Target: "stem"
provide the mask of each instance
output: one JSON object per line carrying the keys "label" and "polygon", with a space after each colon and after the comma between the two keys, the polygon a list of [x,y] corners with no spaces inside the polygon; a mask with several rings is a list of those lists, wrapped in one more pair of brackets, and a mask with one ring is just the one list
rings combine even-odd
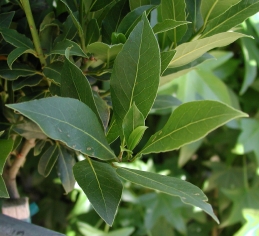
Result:
{"label": "stem", "polygon": [[111,227],[107,224],[106,223],[104,230],[105,233],[108,233],[110,228]]}
{"label": "stem", "polygon": [[31,33],[32,37],[36,52],[41,64],[42,68],[45,66],[46,66],[46,62],[41,46],[39,37],[35,24],[32,13],[30,5],[29,0],[20,0],[23,6],[29,26]]}
{"label": "stem", "polygon": [[16,177],[20,168],[22,167],[26,159],[26,157],[29,152],[35,145],[35,139],[31,139],[25,141],[21,150],[19,154],[18,153],[13,163],[9,169],[5,170],[4,175],[6,185],[11,199],[16,199],[20,198],[20,196],[17,188]]}

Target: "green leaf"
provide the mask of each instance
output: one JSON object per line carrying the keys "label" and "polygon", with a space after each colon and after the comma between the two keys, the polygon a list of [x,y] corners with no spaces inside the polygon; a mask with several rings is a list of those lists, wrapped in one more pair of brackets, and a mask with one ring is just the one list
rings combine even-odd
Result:
{"label": "green leaf", "polygon": [[164,73],[167,68],[169,64],[172,60],[176,52],[177,51],[173,50],[171,51],[161,52],[161,76]]}
{"label": "green leaf", "polygon": [[61,73],[64,63],[60,61],[54,61],[53,63],[49,64],[43,68],[43,73],[47,78],[51,80],[57,84],[60,84],[61,82]]}
{"label": "green leaf", "polygon": [[0,175],[4,174],[3,173],[3,170],[6,160],[8,157],[8,156],[12,150],[14,142],[15,141],[11,140],[0,139],[0,151],[1,149],[0,156]]}
{"label": "green leaf", "polygon": [[146,117],[153,104],[154,100],[156,96],[159,82],[160,68],[160,54],[157,41],[146,17],[144,13],[143,18],[134,29],[130,35],[122,50],[118,55],[114,64],[111,80],[111,95],[116,122],[120,130],[124,117],[134,102],[144,117]]}
{"label": "green leaf", "polygon": [[80,46],[76,43],[67,39],[66,39],[62,41],[57,43],[56,44],[53,48],[50,54],[56,54],[65,55],[65,52],[67,48],[70,48],[70,55],[73,56],[78,56],[86,58],[88,58],[88,57],[83,51]]}
{"label": "green leaf", "polygon": [[[128,8],[128,3],[126,0],[122,0],[120,1],[119,1],[111,8],[102,22],[102,40],[104,43],[111,44],[111,38],[114,32],[116,32],[119,24],[123,18],[127,13],[129,9]],[[112,43],[115,44],[117,43]]]}
{"label": "green leaf", "polygon": [[124,34],[120,33],[113,32],[115,33],[112,33],[111,39],[111,43],[114,44],[125,44],[126,40],[126,38]]}
{"label": "green leaf", "polygon": [[62,146],[59,145],[58,148],[59,152],[58,157],[58,170],[61,181],[66,193],[66,194],[73,190],[74,188],[75,183],[75,179],[73,173],[73,167],[75,164],[75,160],[74,158],[68,150]]}
{"label": "green leaf", "polygon": [[127,143],[127,147],[129,150],[133,150],[137,145],[139,143],[143,136],[145,131],[148,127],[144,126],[139,126],[133,130],[128,139]]}
{"label": "green leaf", "polygon": [[36,55],[36,52],[33,50],[23,47],[20,47],[15,49],[8,55],[7,60],[7,62],[10,69],[12,69],[12,65],[16,59],[22,55],[22,54],[26,53],[30,53]]}
{"label": "green leaf", "polygon": [[102,10],[101,9],[106,7],[108,5],[114,1],[112,0],[105,0],[107,1],[99,0],[95,0],[92,6],[91,5],[91,9],[92,13],[94,11]]}
{"label": "green leaf", "polygon": [[242,0],[227,0],[229,1],[223,0],[202,0],[201,3],[201,13],[204,21],[208,21],[219,16],[225,12],[233,6],[241,1]]}
{"label": "green leaf", "polygon": [[14,81],[13,80],[12,87],[14,91],[17,90],[21,89],[26,86],[29,86],[30,87],[38,85],[42,79],[43,78],[42,75],[37,74],[32,76],[26,77],[21,77]]}
{"label": "green leaf", "polygon": [[145,122],[144,121],[144,117],[135,104],[134,102],[133,104],[128,111],[125,116],[123,120],[122,126],[123,132],[126,142],[127,143],[128,143],[130,135],[136,128],[140,126],[144,126]]}
{"label": "green leaf", "polygon": [[77,99],[81,101],[87,105],[95,114],[98,119],[102,125],[100,117],[99,119],[99,114],[96,106],[91,87],[89,82],[86,77],[78,67],[72,63],[69,59],[69,49],[67,49],[66,52],[66,56],[64,64],[61,73],[61,95],[64,97],[68,97]]}
{"label": "green leaf", "polygon": [[0,28],[0,31],[5,41],[11,44],[16,47],[18,47],[30,49],[34,50],[34,47],[32,41],[24,35],[17,32],[16,30],[4,28]]}
{"label": "green leaf", "polygon": [[115,155],[108,145],[101,126],[98,121],[96,116],[90,108],[83,103],[75,99],[56,97],[52,97],[16,104],[9,104],[6,106],[18,111],[25,116],[37,123],[46,135],[55,140],[58,140],[64,143],[71,148],[87,155],[104,160],[114,159]]}
{"label": "green leaf", "polygon": [[14,11],[9,11],[11,12],[8,12],[0,14],[0,28],[9,28],[12,21],[13,17],[15,13]]}
{"label": "green leaf", "polygon": [[4,180],[2,176],[0,174],[0,197],[3,198],[9,198],[9,194],[6,188]]}
{"label": "green leaf", "polygon": [[[186,21],[186,15],[185,10],[186,6],[185,1],[179,0],[161,0],[161,3],[158,9],[159,13],[160,13],[161,21],[163,22],[168,19],[180,22],[182,21]],[[187,28],[187,24],[185,24],[173,29],[166,32],[165,35],[169,37],[172,42],[174,42],[174,46],[178,45],[177,44],[182,38],[186,32]]]}
{"label": "green leaf", "polygon": [[118,34],[119,33],[123,33],[127,38],[133,29],[141,19],[141,17],[145,11],[147,14],[148,15],[151,10],[156,6],[152,5],[145,5],[147,6],[142,6],[135,9],[127,14],[122,20],[117,29]]}
{"label": "green leaf", "polygon": [[1,63],[0,66],[0,77],[2,77],[7,80],[16,80],[19,76],[24,77],[33,75],[37,73],[37,71],[25,64],[18,64],[18,63],[13,64],[11,71],[7,64]]}
{"label": "green leaf", "polygon": [[58,156],[58,152],[57,145],[51,145],[42,155],[39,161],[38,166],[38,172],[45,177],[47,177],[50,173],[54,166],[57,160]]}
{"label": "green leaf", "polygon": [[196,101],[183,104],[176,108],[163,128],[152,136],[142,150],[137,155],[137,157],[143,154],[163,152],[174,150],[184,145],[195,141],[205,136],[210,132],[220,126],[235,118],[248,116],[246,114],[232,108],[225,104],[219,102],[213,101]]}
{"label": "green leaf", "polygon": [[253,15],[259,11],[259,4],[258,0],[241,0],[239,3],[232,7],[223,14],[218,17],[215,18],[208,23],[203,33],[202,34],[202,38],[208,37],[223,32],[227,31],[231,29],[237,25],[240,24],[249,17]]}
{"label": "green leaf", "polygon": [[92,43],[98,41],[98,40],[100,36],[100,31],[98,23],[96,19],[91,19],[88,23],[87,25],[85,39],[86,40],[85,43],[86,47],[87,45]]}
{"label": "green leaf", "polygon": [[160,110],[175,107],[173,106],[177,106],[181,105],[182,102],[180,100],[173,96],[169,95],[158,95],[156,98],[156,99],[152,107],[152,110]]}
{"label": "green leaf", "polygon": [[102,218],[105,222],[111,226],[113,223],[114,219],[121,197],[123,187],[113,167],[107,163],[99,162],[87,158],[86,160],[76,163],[73,169],[74,175],[76,180],[87,196],[93,207],[96,211]]}
{"label": "green leaf", "polygon": [[218,47],[222,47],[227,45],[242,37],[250,37],[243,34],[232,32],[227,32],[223,33],[220,33],[216,35],[202,39],[200,39],[190,42],[181,44],[181,45],[175,48],[176,52],[176,53],[173,59],[169,65],[169,67],[179,67],[185,65],[198,58],[208,51],[214,48]]}
{"label": "green leaf", "polygon": [[111,121],[107,132],[106,135],[107,140],[109,144],[116,140],[118,138],[119,134],[119,129],[116,122],[114,118],[114,116],[113,116]]}
{"label": "green leaf", "polygon": [[96,62],[97,64],[102,63],[106,63],[106,68],[107,68],[111,67],[116,57],[121,50],[123,46],[122,44],[112,45],[108,45],[101,42],[96,42],[89,45],[88,46],[86,50],[88,53],[93,54],[93,55],[96,60]]}
{"label": "green leaf", "polygon": [[206,203],[207,199],[206,195],[197,187],[188,182],[182,180],[177,178],[165,176],[153,173],[136,170],[123,168],[119,168],[116,170],[118,175],[127,180],[136,184],[149,188],[160,191],[167,194],[180,197],[183,202],[200,208],[210,215],[218,224],[219,221],[214,213],[210,204]]}
{"label": "green leaf", "polygon": [[176,21],[172,19],[166,19],[162,22],[160,22],[156,24],[153,28],[154,33],[156,34],[168,31],[169,30],[175,29],[176,28],[182,25],[190,23],[191,22],[181,21]]}

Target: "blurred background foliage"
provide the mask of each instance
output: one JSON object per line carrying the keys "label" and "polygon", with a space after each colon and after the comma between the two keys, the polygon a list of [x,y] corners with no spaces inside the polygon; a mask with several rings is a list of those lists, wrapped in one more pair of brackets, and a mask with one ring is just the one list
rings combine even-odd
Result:
{"label": "blurred background foliage", "polygon": [[[249,114],[249,118],[245,118],[233,121],[211,133],[205,138],[194,143],[187,145],[176,151],[149,156],[135,162],[128,167],[144,170],[181,178],[190,182],[204,190],[220,220],[221,224],[217,225],[210,217],[200,210],[184,204],[178,198],[147,190],[125,181],[122,200],[113,227],[110,229],[91,207],[85,195],[78,186],[66,196],[55,170],[46,178],[39,174],[37,169],[38,159],[31,154],[31,158],[22,169],[18,181],[21,194],[29,197],[31,202],[35,202],[39,208],[39,212],[31,218],[33,223],[64,233],[69,236],[142,236],[146,235],[151,236],[164,235],[169,236],[192,235],[233,235],[237,236],[252,235],[259,235],[259,142],[259,79],[258,75],[259,55],[259,14],[256,14],[237,27],[237,31],[249,35],[253,35],[254,39],[248,38],[243,38],[227,47],[211,52],[212,57],[194,68],[187,70],[184,75],[171,74],[162,78],[158,95],[163,108],[158,103],[153,107],[152,114],[146,121],[149,128],[141,142],[145,143],[149,136],[161,128],[168,118],[173,109],[170,104],[167,108],[164,101],[168,101],[168,97],[174,96],[176,105],[183,102],[206,99],[220,101],[228,104]],[[40,1],[32,1],[35,14],[36,22],[49,11]],[[58,7],[52,9],[61,21],[66,16],[64,7],[56,1]],[[25,27],[25,25],[22,19],[18,27]],[[51,4],[52,0],[47,1]],[[116,146],[116,142],[112,145]]]}

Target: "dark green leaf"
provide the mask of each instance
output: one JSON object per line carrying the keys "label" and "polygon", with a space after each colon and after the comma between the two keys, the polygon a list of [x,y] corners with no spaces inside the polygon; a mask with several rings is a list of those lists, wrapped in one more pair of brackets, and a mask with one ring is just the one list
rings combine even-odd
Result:
{"label": "dark green leaf", "polygon": [[54,62],[50,64],[43,68],[43,74],[49,79],[53,81],[58,84],[62,83],[61,82],[61,73],[64,63],[60,61],[54,61]]}
{"label": "dark green leaf", "polygon": [[14,142],[15,141],[11,140],[0,139],[0,151],[1,149],[0,156],[0,175],[2,175],[4,166],[7,158],[10,153],[12,150]]}
{"label": "dark green leaf", "polygon": [[124,117],[134,102],[144,117],[146,117],[153,104],[157,93],[160,71],[160,60],[159,56],[160,54],[157,41],[150,26],[145,14],[144,13],[143,18],[134,29],[130,35],[122,50],[118,55],[114,64],[111,80],[111,95],[116,122],[120,130]]}
{"label": "dark green leaf", "polygon": [[188,182],[177,178],[165,176],[153,173],[142,171],[130,169],[123,168],[119,168],[116,170],[118,175],[127,180],[136,184],[149,188],[154,189],[173,196],[177,196],[181,198],[182,202],[195,206],[200,208],[210,215],[218,224],[220,222],[214,213],[210,204],[206,203],[207,199],[206,195],[197,187]]}
{"label": "dark green leaf", "polygon": [[102,0],[95,0],[92,6],[91,5],[91,10],[92,12],[95,11],[101,10],[102,8],[106,8],[105,7],[113,2],[113,0],[104,0],[106,1]]}
{"label": "dark green leaf", "polygon": [[127,14],[122,20],[117,29],[118,34],[119,33],[123,33],[127,38],[133,29],[141,19],[142,14],[145,12],[146,12],[148,16],[148,13],[156,6],[152,5],[145,5],[147,6],[142,6],[135,9]]}
{"label": "dark green leaf", "polygon": [[36,52],[33,50],[23,47],[23,48],[20,47],[15,49],[8,55],[7,61],[8,65],[10,68],[11,69],[12,69],[12,65],[16,59],[22,55],[22,54],[26,53],[30,53],[36,55]]}
{"label": "dark green leaf", "polygon": [[46,140],[37,140],[36,144],[34,148],[34,153],[33,151],[34,156],[38,156],[42,151],[42,150],[44,147],[46,143]]}
{"label": "dark green leaf", "polygon": [[37,74],[32,76],[26,77],[21,77],[14,81],[13,81],[12,85],[13,91],[18,90],[26,86],[32,87],[33,86],[37,86],[35,85],[39,84],[43,77],[41,76],[43,75],[39,75]]}
{"label": "dark green leaf", "polygon": [[190,143],[199,139],[205,136],[210,132],[220,126],[235,118],[248,116],[246,114],[232,108],[225,104],[219,102],[213,101],[196,101],[194,102],[190,102],[183,104],[176,108],[163,128],[152,136],[144,147],[137,156],[141,156],[143,154],[163,152],[174,150],[186,144]]}
{"label": "dark green leaf", "polygon": [[173,50],[171,51],[161,52],[161,75],[163,75],[163,74],[167,68],[174,56],[176,52],[177,51]]}
{"label": "dark green leaf", "polygon": [[190,23],[191,22],[181,21],[176,21],[172,19],[167,19],[162,22],[157,23],[153,28],[154,33],[156,34],[168,31],[169,30],[171,30],[177,28],[179,26]]}
{"label": "dark green leaf", "polygon": [[100,31],[99,26],[96,19],[91,19],[88,23],[87,25],[85,39],[85,43],[86,47],[87,45],[92,43],[98,41],[98,40],[100,36]]}
{"label": "dark green leaf", "polygon": [[58,157],[58,152],[57,145],[52,145],[43,153],[39,161],[38,166],[38,172],[45,177],[47,177],[50,173],[54,166]]}
{"label": "dark green leaf", "polygon": [[0,77],[1,77],[7,80],[14,80],[21,76],[24,77],[33,75],[37,73],[37,71],[25,64],[18,64],[18,63],[13,64],[11,71],[7,64],[1,63],[0,64]]}
{"label": "dark green leaf", "polygon": [[156,98],[156,99],[152,107],[153,110],[159,110],[163,109],[172,108],[172,107],[181,105],[182,102],[180,100],[173,96],[169,95],[158,95]]}
{"label": "dark green leaf", "polygon": [[11,12],[8,12],[0,14],[0,28],[9,28],[12,21],[13,17],[15,13],[14,11],[9,11]]}
{"label": "dark green leaf", "polygon": [[16,30],[4,28],[0,28],[0,31],[2,35],[6,42],[10,43],[11,44],[16,47],[18,47],[30,49],[34,50],[34,47],[32,41],[24,35],[17,32]]}
{"label": "dark green leaf", "polygon": [[113,223],[114,219],[121,197],[123,187],[116,173],[114,168],[110,165],[106,163],[94,161],[89,158],[86,160],[76,163],[73,169],[74,175],[76,180],[87,196],[93,207],[96,211],[102,218],[105,222],[111,226]]}
{"label": "dark green leaf", "polygon": [[80,46],[76,43],[67,39],[66,39],[62,41],[57,43],[54,47],[50,53],[51,54],[56,54],[65,55],[65,52],[67,48],[70,48],[70,55],[73,55],[88,58],[88,57],[83,51]]}
{"label": "dark green leaf", "polygon": [[89,82],[86,77],[78,67],[72,63],[69,59],[69,50],[67,50],[64,65],[61,72],[61,95],[64,97],[68,97],[77,99],[81,101],[87,105],[96,115],[99,119],[101,125],[102,124],[99,115],[94,99],[91,87]]}
{"label": "dark green leaf", "polygon": [[111,143],[117,139],[119,135],[119,129],[116,122],[114,118],[114,116],[113,116],[109,126],[108,130],[106,134],[106,136],[108,143]]}
{"label": "dark green leaf", "polygon": [[202,38],[208,37],[223,32],[227,31],[231,29],[237,25],[241,23],[248,18],[248,17],[253,15],[259,11],[259,4],[258,0],[243,0],[239,2],[239,3],[232,7],[223,14],[218,17],[215,18],[208,23],[203,33],[202,34]]}
{"label": "dark green leaf", "polygon": [[6,188],[4,180],[2,176],[0,174],[0,197],[3,198],[9,198],[9,194]]}
{"label": "dark green leaf", "polygon": [[68,150],[62,146],[58,146],[59,151],[58,160],[58,170],[61,181],[66,193],[66,194],[73,190],[74,188],[75,183],[75,179],[73,173],[73,167],[75,164],[75,160],[74,158]]}
{"label": "dark green leaf", "polygon": [[83,103],[75,99],[56,97],[51,97],[17,104],[7,105],[9,107],[18,111],[38,124],[45,134],[54,140],[58,140],[64,143],[71,148],[79,151],[87,155],[101,159],[108,160],[116,157],[108,145],[101,126],[98,121],[96,116],[90,108]]}

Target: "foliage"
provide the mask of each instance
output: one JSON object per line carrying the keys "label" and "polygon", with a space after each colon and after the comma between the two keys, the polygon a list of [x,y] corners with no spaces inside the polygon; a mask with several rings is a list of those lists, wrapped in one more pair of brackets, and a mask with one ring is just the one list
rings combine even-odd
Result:
{"label": "foliage", "polygon": [[[259,163],[258,136],[258,105],[253,96],[258,96],[257,66],[259,62],[257,45],[259,36],[258,19],[256,15],[241,23],[259,11],[259,0],[208,1],[204,0],[150,0],[68,1],[64,0],[18,1],[13,0],[0,2],[0,31],[1,35],[0,62],[1,124],[0,155],[0,197],[17,197],[9,178],[14,166],[19,158],[27,159],[25,167],[21,170],[20,191],[35,198],[30,192],[33,187],[42,199],[39,204],[41,210],[34,220],[44,219],[44,226],[65,232],[69,235],[156,235],[164,231],[168,235],[196,235],[197,229],[205,235],[212,231],[232,235],[239,230],[241,224],[258,210],[258,179],[255,166]],[[216,227],[201,210],[206,211],[217,223],[219,217],[222,224]],[[237,235],[248,230],[248,226],[244,225]],[[63,197],[64,204],[60,199],[64,190],[67,195]],[[222,50],[211,50],[219,47],[227,47]],[[235,46],[227,46],[239,39]],[[245,208],[256,208],[252,212]],[[113,224],[114,230],[107,232]],[[54,170],[57,166],[58,179]],[[199,158],[194,161],[196,152]]]}

